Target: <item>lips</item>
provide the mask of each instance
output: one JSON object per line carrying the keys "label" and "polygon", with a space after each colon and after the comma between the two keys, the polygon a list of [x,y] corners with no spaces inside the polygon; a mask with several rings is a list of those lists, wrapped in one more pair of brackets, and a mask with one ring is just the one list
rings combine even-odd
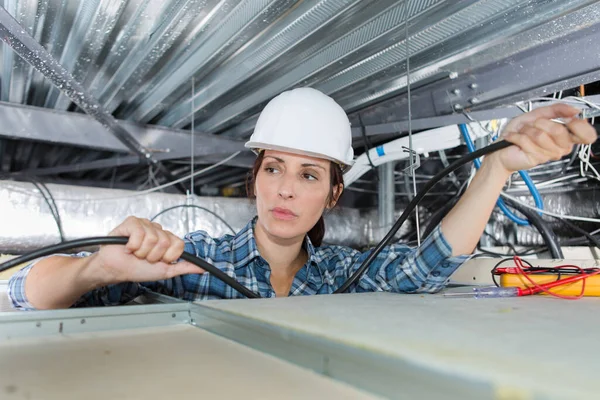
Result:
{"label": "lips", "polygon": [[277,207],[272,210],[271,211],[273,215],[276,219],[285,220],[291,220],[296,218],[297,216],[295,213],[288,209],[279,207]]}

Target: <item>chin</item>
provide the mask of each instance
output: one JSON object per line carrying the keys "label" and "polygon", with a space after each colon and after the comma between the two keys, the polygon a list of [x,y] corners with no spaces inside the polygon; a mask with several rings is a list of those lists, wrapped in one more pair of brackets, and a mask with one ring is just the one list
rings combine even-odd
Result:
{"label": "chin", "polygon": [[262,225],[269,234],[277,237],[283,239],[291,239],[300,236],[304,236],[308,230],[301,227],[301,221],[298,219],[289,221],[281,220],[274,218],[271,216],[267,219],[267,223]]}

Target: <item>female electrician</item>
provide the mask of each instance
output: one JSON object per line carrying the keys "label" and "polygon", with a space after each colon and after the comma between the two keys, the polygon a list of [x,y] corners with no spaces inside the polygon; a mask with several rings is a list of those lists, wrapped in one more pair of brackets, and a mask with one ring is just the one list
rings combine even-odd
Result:
{"label": "female electrician", "polygon": [[[15,307],[30,309],[51,309],[75,306],[97,306],[122,304],[149,290],[188,300],[238,298],[244,296],[196,266],[178,259],[185,250],[213,264],[262,297],[332,293],[356,270],[368,254],[340,246],[320,246],[324,233],[323,212],[335,205],[344,190],[342,172],[351,166],[353,158],[349,120],[342,108],[329,97],[314,89],[300,88],[285,92],[273,99],[262,112],[250,141],[245,145],[258,153],[249,185],[249,195],[256,198],[257,216],[235,235],[213,238],[203,231],[189,233],[183,241],[149,220],[129,217],[109,234],[130,237],[126,246],[103,246],[98,252],[77,257],[56,255],[37,261],[14,275],[9,284],[9,295]],[[390,291],[411,293],[438,291],[474,249],[506,180],[513,171],[528,169],[549,160],[557,160],[571,151],[575,143],[589,144],[596,140],[596,131],[584,120],[572,119],[579,111],[564,104],[555,104],[520,116],[511,121],[505,130],[504,139],[516,144],[487,156],[468,189],[457,204],[418,249],[396,243],[384,248],[363,276],[349,288],[349,292]],[[566,125],[552,122],[553,118],[566,118]]]}

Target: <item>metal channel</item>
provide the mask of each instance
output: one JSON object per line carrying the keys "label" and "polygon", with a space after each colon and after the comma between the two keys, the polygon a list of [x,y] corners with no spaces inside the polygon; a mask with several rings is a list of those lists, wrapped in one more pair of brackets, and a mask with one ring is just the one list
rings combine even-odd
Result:
{"label": "metal channel", "polygon": [[488,399],[496,399],[493,388],[487,383],[445,374],[416,365],[409,360],[393,357],[369,351],[358,346],[354,347],[332,340],[204,306],[192,302],[190,312],[193,325],[199,328],[242,344],[329,377],[384,397],[409,399],[426,398],[463,399],[467,398]]}
{"label": "metal channel", "polygon": [[189,303],[183,302],[174,302],[170,304],[155,304],[73,309],[45,311],[10,312],[0,313],[0,340],[6,340],[57,335],[66,335],[78,333],[91,333],[95,332],[186,324],[190,323]]}

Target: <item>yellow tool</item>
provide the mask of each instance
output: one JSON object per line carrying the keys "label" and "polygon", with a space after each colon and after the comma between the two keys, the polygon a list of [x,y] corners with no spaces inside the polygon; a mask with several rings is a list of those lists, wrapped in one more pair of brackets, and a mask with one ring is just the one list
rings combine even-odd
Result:
{"label": "yellow tool", "polygon": [[[500,286],[505,287],[530,288],[534,286],[524,278],[523,275],[517,274],[506,273],[501,275],[500,276]],[[559,295],[570,296],[578,296],[581,292],[583,280],[572,282],[549,289],[552,292]],[[585,285],[584,296],[600,296],[600,275],[594,275],[585,279]],[[535,283],[540,285],[553,282],[559,279],[558,274],[529,274],[528,277]],[[564,278],[573,275],[562,274],[559,278]],[[542,292],[541,294],[546,294]]]}

